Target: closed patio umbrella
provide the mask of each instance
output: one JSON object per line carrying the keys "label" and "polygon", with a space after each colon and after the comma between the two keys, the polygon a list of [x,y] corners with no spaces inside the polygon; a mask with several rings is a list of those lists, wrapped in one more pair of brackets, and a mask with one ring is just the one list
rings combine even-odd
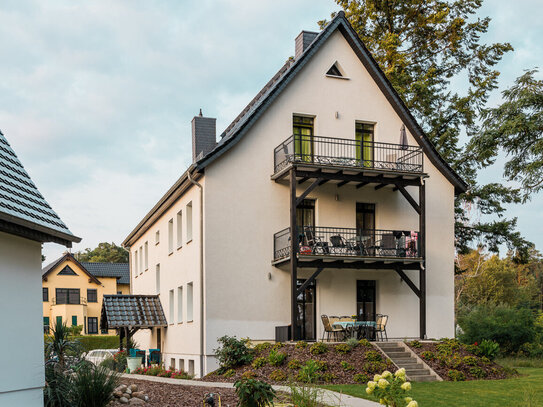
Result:
{"label": "closed patio umbrella", "polygon": [[400,149],[404,150],[408,149],[408,143],[405,126],[403,123],[400,132]]}

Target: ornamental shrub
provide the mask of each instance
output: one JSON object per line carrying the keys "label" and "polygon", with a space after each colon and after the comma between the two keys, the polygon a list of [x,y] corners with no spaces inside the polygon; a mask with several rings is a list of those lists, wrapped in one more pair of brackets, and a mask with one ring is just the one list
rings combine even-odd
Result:
{"label": "ornamental shrub", "polygon": [[286,345],[282,342],[276,342],[272,347],[272,349],[276,349],[274,350],[280,349]]}
{"label": "ornamental shrub", "polygon": [[365,383],[369,381],[369,376],[363,373],[358,373],[353,376],[353,380],[357,383]]}
{"label": "ornamental shrub", "polygon": [[352,349],[349,345],[345,343],[342,343],[335,346],[335,348],[336,352],[340,353],[345,354],[349,353]]}
{"label": "ornamental shrub", "polygon": [[347,371],[354,371],[355,369],[354,365],[345,361],[341,361],[340,363],[343,369]]}
{"label": "ornamental shrub", "polygon": [[358,341],[359,345],[366,347],[371,348],[372,346],[370,341],[366,339],[362,339]]}
{"label": "ornamental shrub", "polygon": [[252,379],[242,379],[235,382],[234,387],[239,400],[238,405],[240,407],[262,407],[273,406],[273,401],[275,397],[275,392],[269,383]]}
{"label": "ornamental shrub", "polygon": [[506,354],[511,354],[519,351],[523,343],[534,342],[536,335],[535,316],[531,309],[521,308],[515,308],[504,305],[484,305],[475,307],[469,311],[460,312],[458,316],[458,321],[463,333],[459,336],[463,343],[471,344],[475,342],[481,343],[485,339],[497,342],[501,350]]}
{"label": "ornamental shrub", "polygon": [[295,359],[293,359],[289,361],[287,365],[288,368],[293,370],[298,369],[302,366],[302,364],[299,360]]}
{"label": "ornamental shrub", "polygon": [[465,381],[466,378],[465,377],[464,373],[458,370],[452,369],[448,371],[448,377],[453,381]]}
{"label": "ornamental shrub", "polygon": [[260,368],[266,365],[267,363],[267,359],[264,357],[258,357],[254,359],[252,363],[252,367],[256,369]]}
{"label": "ornamental shrub", "polygon": [[388,371],[384,371],[381,375],[377,374],[372,381],[368,381],[366,391],[367,394],[372,396],[378,400],[380,404],[392,407],[416,407],[419,405],[407,394],[411,389],[411,383],[406,381],[405,369],[400,369],[394,374]]}
{"label": "ornamental shrub", "polygon": [[436,359],[436,356],[434,352],[428,351],[423,351],[420,356],[422,357],[420,358],[430,361],[432,361]]}
{"label": "ornamental shrub", "polygon": [[480,356],[484,356],[491,360],[493,360],[498,356],[500,349],[499,345],[496,341],[488,340],[484,339],[478,346]]}
{"label": "ornamental shrub", "polygon": [[379,362],[383,361],[382,355],[379,352],[375,351],[367,351],[365,354],[365,360],[372,362]]}
{"label": "ornamental shrub", "polygon": [[476,357],[470,356],[466,356],[462,358],[463,363],[464,363],[469,366],[477,366],[478,364],[478,360]]}
{"label": "ornamental shrub", "polygon": [[481,368],[476,366],[477,367],[471,367],[469,370],[470,374],[475,377],[479,379],[481,379],[487,376],[486,372]]}
{"label": "ornamental shrub", "polygon": [[234,335],[233,337],[227,336],[223,336],[217,340],[220,344],[219,348],[214,350],[216,356],[222,369],[225,370],[250,363],[253,358],[251,351],[248,347],[249,339],[237,339]]}
{"label": "ornamental shrub", "polygon": [[281,352],[277,352],[277,350],[273,349],[269,353],[268,357],[268,361],[270,365],[275,366],[279,366],[283,364],[287,356],[287,354]]}
{"label": "ornamental shrub", "polygon": [[317,363],[313,360],[308,360],[303,366],[300,370],[296,378],[298,381],[306,383],[315,383],[318,378],[318,367]]}
{"label": "ornamental shrub", "polygon": [[245,370],[247,371],[243,372],[242,377],[244,379],[254,379],[256,377],[256,373],[254,371],[250,370]]}
{"label": "ornamental shrub", "polygon": [[318,371],[326,371],[328,368],[328,363],[326,361],[322,361],[316,360],[318,361],[315,361],[317,368]]}
{"label": "ornamental shrub", "polygon": [[417,349],[422,347],[422,346],[421,342],[417,340],[415,340],[408,342],[408,345],[414,348],[418,348]]}
{"label": "ornamental shrub", "polygon": [[328,352],[329,348],[325,343],[321,342],[315,342],[312,346],[311,344],[310,350],[309,350],[311,354],[316,355],[322,354]]}
{"label": "ornamental shrub", "polygon": [[359,341],[355,338],[348,338],[346,342],[347,345],[352,349],[356,348],[359,344]]}
{"label": "ornamental shrub", "polygon": [[367,372],[380,372],[384,371],[387,367],[387,364],[383,362],[366,362],[363,366],[363,370]]}
{"label": "ornamental shrub", "polygon": [[319,378],[320,378],[321,381],[328,383],[332,382],[337,379],[337,376],[330,372],[324,372],[326,373],[322,373]]}
{"label": "ornamental shrub", "polygon": [[260,353],[265,350],[270,349],[272,346],[273,345],[269,342],[262,342],[264,343],[260,343],[254,346],[254,348],[253,348],[256,353]]}
{"label": "ornamental shrub", "polygon": [[226,370],[223,374],[224,377],[229,378],[235,375],[235,370],[233,369],[230,369]]}
{"label": "ornamental shrub", "polygon": [[295,348],[298,349],[305,349],[308,345],[308,343],[304,341],[300,341],[296,343]]}
{"label": "ornamental shrub", "polygon": [[281,370],[276,370],[271,373],[270,372],[269,378],[270,380],[278,382],[284,381],[287,379],[287,375]]}

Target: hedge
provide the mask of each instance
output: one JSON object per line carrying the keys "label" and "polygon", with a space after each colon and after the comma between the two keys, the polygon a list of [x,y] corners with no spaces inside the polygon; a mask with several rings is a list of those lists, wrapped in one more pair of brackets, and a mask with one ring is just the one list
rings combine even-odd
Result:
{"label": "hedge", "polygon": [[[81,344],[85,352],[95,349],[119,349],[119,337],[115,335],[88,335],[86,336],[81,336],[70,338],[78,340]],[[45,335],[43,340],[47,341],[49,336]]]}

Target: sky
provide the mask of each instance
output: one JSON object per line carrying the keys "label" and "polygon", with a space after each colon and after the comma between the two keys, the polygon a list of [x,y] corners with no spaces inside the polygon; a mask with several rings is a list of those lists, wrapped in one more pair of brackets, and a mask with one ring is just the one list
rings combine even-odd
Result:
{"label": "sky", "polygon": [[[74,234],[83,238],[71,251],[93,248],[101,241],[120,243],[191,163],[191,119],[201,108],[205,116],[216,117],[218,135],[294,52],[294,39],[301,30],[318,30],[317,21],[327,18],[339,7],[331,0],[104,1],[39,1],[3,0],[0,5],[0,128],[46,199]],[[543,65],[542,28],[539,17],[543,8],[541,0],[487,0],[479,14],[492,17],[491,29],[483,41],[508,41],[516,48],[499,64],[501,89],[511,85],[523,70]],[[539,194],[527,204],[510,207],[509,215],[518,217],[519,228],[528,239],[543,247],[543,212],[539,208],[543,195]],[[65,248],[49,243],[44,245],[46,263],[61,255]],[[499,164],[481,174],[481,181],[502,179]],[[492,95],[491,104],[498,104],[501,97],[498,91]]]}

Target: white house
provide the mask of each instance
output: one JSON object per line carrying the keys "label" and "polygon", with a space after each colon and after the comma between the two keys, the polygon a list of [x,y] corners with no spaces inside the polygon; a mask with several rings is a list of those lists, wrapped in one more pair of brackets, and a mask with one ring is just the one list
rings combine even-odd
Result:
{"label": "white house", "polygon": [[317,340],[323,333],[320,315],[355,315],[370,321],[378,314],[388,314],[388,337],[449,337],[454,335],[454,196],[468,188],[432,145],[341,12],[319,33],[303,31],[295,40],[295,57],[286,63],[215,142],[215,119],[199,116],[192,120],[194,162],[127,237],[123,244],[130,249],[132,293],[159,294],[168,320],[168,327],[137,334],[136,339],[143,346],[162,348],[166,364],[200,375],[217,368],[213,352],[218,337],[228,334],[260,340],[271,340],[283,336],[288,325],[293,339]]}
{"label": "white house", "polygon": [[2,360],[3,367],[0,372],[0,406],[21,406],[30,407],[43,405],[44,365],[43,331],[42,316],[41,246],[43,242],[55,242],[68,247],[82,239],[73,235],[45,200],[26,172],[2,133],[0,133],[0,304],[2,311],[0,318],[1,331],[0,340],[0,348],[4,350]]}

